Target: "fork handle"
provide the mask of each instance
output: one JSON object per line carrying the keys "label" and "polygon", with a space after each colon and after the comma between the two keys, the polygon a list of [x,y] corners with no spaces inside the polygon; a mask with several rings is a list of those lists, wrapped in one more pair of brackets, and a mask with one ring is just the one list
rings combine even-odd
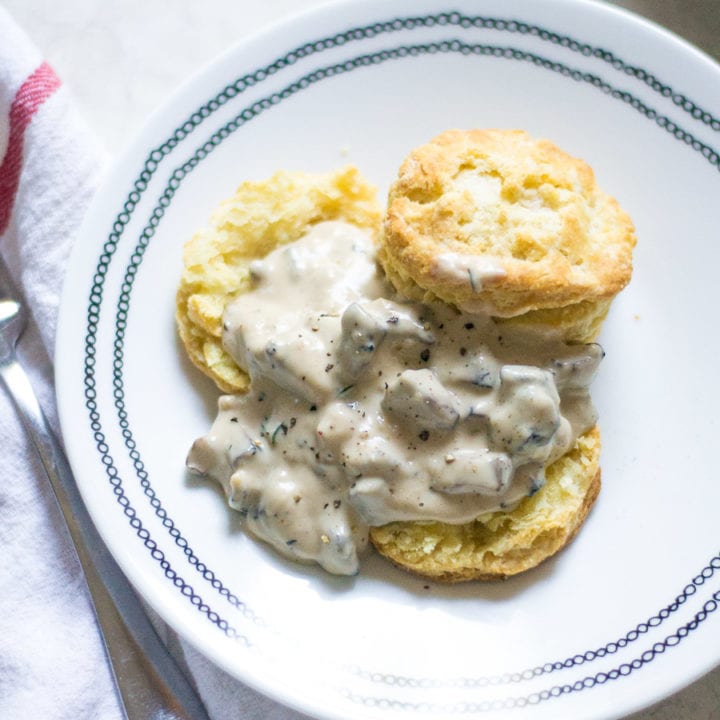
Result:
{"label": "fork handle", "polygon": [[128,720],[209,720],[204,707],[196,692],[168,652],[149,620],[135,592],[104,544],[92,521],[81,497],[63,449],[51,429],[24,370],[14,356],[0,363],[0,376],[14,403],[42,462],[62,513],[86,578],[92,602],[120,699]]}

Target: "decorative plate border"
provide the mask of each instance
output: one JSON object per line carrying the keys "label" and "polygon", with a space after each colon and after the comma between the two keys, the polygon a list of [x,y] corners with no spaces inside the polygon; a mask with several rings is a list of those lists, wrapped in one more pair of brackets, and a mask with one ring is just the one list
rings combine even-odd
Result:
{"label": "decorative plate border", "polygon": [[[97,263],[88,305],[84,371],[85,403],[96,446],[117,501],[137,535],[165,575],[188,600],[228,637],[251,647],[251,641],[210,606],[172,566],[143,523],[127,497],[104,434],[98,409],[95,375],[98,330],[106,276],[125,229],[160,163],[186,138],[225,103],[301,59],[350,43],[397,31],[440,26],[487,29],[532,36],[588,57],[596,58],[643,83],[713,131],[720,132],[720,120],[646,70],[630,64],[606,50],[519,20],[465,15],[454,11],[418,17],[397,18],[356,28],[300,46],[270,64],[236,80],[191,114],[166,141],[149,153],[142,170],[114,222]],[[448,39],[375,51],[314,70],[282,89],[249,105],[198,147],[190,159],[174,170],[145,227],[127,265],[116,310],[113,355],[114,402],[123,440],[142,488],[155,513],[189,563],[213,589],[248,620],[261,625],[261,619],[224,585],[213,570],[200,560],[168,514],[153,488],[131,432],[124,400],[124,343],[132,290],[143,255],[183,179],[231,134],[266,110],[319,81],[366,66],[409,57],[441,53],[454,53],[523,61],[590,85],[630,106],[700,154],[716,168],[720,170],[720,156],[717,151],[626,90],[621,90],[591,73],[519,48]],[[451,706],[407,702],[343,693],[347,699],[365,706],[476,713],[533,705],[570,692],[576,692],[628,675],[679,643],[719,608],[720,590],[707,601],[693,619],[631,661],[577,681],[526,695],[476,703],[456,703]],[[376,673],[357,668],[345,668],[371,682],[410,687],[477,687],[520,682],[556,671],[581,665],[615,653],[665,621],[720,568],[719,552],[670,604],[614,642],[578,655],[514,673],[488,677],[440,681]]]}

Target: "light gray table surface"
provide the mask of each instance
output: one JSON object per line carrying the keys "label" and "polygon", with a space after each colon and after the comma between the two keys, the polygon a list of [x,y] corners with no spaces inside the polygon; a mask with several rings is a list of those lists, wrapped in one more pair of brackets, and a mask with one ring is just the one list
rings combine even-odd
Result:
{"label": "light gray table surface", "polygon": [[[139,131],[150,113],[163,103],[188,76],[245,36],[305,6],[320,5],[319,0],[122,0],[0,0],[39,47],[72,92],[81,111],[100,140],[112,153],[119,152]],[[615,0],[615,4],[644,16],[670,29],[720,61],[720,0]],[[630,720],[720,720],[720,672],[718,668],[688,688],[653,707],[632,716]]]}

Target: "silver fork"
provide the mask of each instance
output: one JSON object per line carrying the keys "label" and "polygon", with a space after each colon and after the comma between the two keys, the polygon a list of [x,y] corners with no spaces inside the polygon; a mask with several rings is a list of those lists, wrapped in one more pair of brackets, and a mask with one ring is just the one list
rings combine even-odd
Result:
{"label": "silver fork", "polygon": [[197,694],[162,643],[131,586],[103,543],[84,505],[62,447],[53,433],[41,408],[27,376],[16,355],[16,346],[27,325],[27,312],[1,255],[0,257],[0,379],[11,397],[40,458],[55,495],[83,569],[120,701],[129,720],[209,720],[206,712]]}

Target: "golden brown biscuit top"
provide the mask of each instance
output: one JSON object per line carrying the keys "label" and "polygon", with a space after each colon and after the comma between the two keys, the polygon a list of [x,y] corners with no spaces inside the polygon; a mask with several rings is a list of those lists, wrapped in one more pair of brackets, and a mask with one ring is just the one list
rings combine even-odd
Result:
{"label": "golden brown biscuit top", "polygon": [[497,316],[514,316],[534,309],[562,307],[582,301],[611,298],[628,283],[632,270],[632,250],[636,241],[632,222],[616,201],[597,187],[592,169],[586,163],[565,153],[548,140],[538,140],[520,130],[449,130],[411,152],[400,168],[397,179],[390,189],[381,260],[392,280],[403,278],[406,292],[408,280],[426,292],[469,311],[486,311]]}

